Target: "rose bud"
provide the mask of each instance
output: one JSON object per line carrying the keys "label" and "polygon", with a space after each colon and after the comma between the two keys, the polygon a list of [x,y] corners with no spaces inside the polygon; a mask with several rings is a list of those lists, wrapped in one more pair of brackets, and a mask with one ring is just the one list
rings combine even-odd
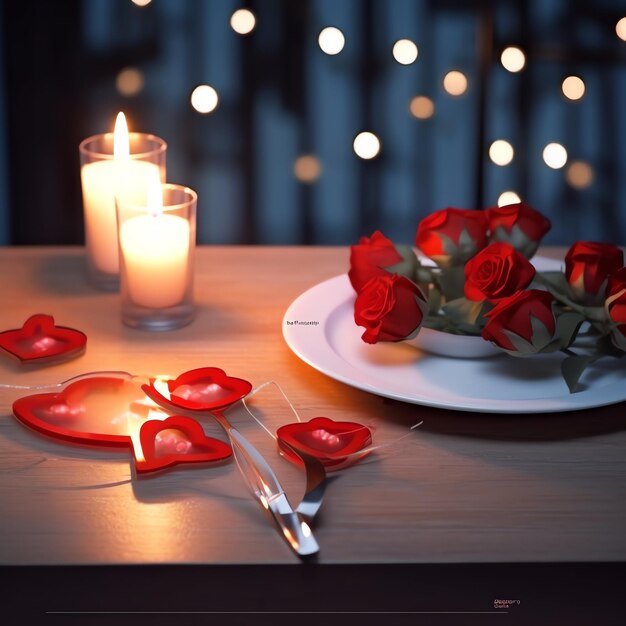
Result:
{"label": "rose bud", "polygon": [[486,314],[488,321],[482,332],[482,337],[493,343],[513,356],[529,356],[540,352],[552,342],[556,331],[556,320],[552,309],[553,295],[546,291],[536,290],[518,291],[510,297],[500,300],[492,310]]}
{"label": "rose bud", "polygon": [[414,283],[405,277],[394,274],[372,277],[358,295],[354,307],[354,316],[356,324],[366,329],[362,337],[363,341],[374,344],[380,341],[398,342],[415,336],[419,330],[428,309],[428,303],[421,289]]}
{"label": "rose bud", "polygon": [[614,245],[601,243],[577,241],[571,247],[565,257],[565,276],[568,281],[571,295],[574,300],[588,306],[601,306],[603,302],[609,276],[624,266],[622,250]]}
{"label": "rose bud", "polygon": [[612,340],[615,346],[621,350],[626,352],[626,267],[622,267],[609,278],[606,294],[605,309],[608,318],[612,327]]}
{"label": "rose bud", "polygon": [[466,210],[454,208],[448,208],[431,213],[419,223],[416,235],[416,246],[426,255],[432,259],[441,267],[445,268],[457,265],[462,265],[486,245],[487,238],[485,213],[481,211]]}
{"label": "rose bud", "polygon": [[531,282],[535,275],[535,269],[526,258],[511,245],[504,243],[492,243],[478,253],[466,263],[464,291],[466,298],[475,301],[489,300],[494,301],[513,295],[517,291],[525,289]]}
{"label": "rose bud", "polygon": [[488,226],[490,233],[489,242],[506,242],[510,244],[527,258],[531,258],[536,252],[541,240],[551,227],[550,221],[540,213],[524,203],[518,203],[487,209]]}
{"label": "rose bud", "polygon": [[358,294],[372,276],[384,275],[388,273],[396,273],[412,279],[417,269],[418,263],[416,255],[409,246],[395,246],[393,242],[383,235],[380,231],[376,231],[370,238],[362,237],[357,245],[351,246],[349,278],[352,285]]}

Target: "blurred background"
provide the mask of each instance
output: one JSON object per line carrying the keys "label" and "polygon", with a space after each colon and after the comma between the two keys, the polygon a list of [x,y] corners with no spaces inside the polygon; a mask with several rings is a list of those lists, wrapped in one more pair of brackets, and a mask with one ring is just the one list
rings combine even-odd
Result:
{"label": "blurred background", "polygon": [[198,241],[202,243],[349,244],[378,228],[398,242],[412,242],[418,219],[443,206],[477,208],[523,200],[547,215],[554,225],[547,242],[568,244],[575,238],[626,243],[626,1],[614,0],[208,0],[2,0],[0,15],[0,244],[78,244],[83,242],[78,143],[90,134],[111,131],[118,110],[126,112],[131,130],[155,133],[168,141],[168,179],[198,191]]}

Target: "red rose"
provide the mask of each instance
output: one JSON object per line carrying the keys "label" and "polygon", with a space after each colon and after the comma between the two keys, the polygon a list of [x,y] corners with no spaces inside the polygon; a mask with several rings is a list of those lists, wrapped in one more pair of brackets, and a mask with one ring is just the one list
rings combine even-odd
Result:
{"label": "red rose", "polygon": [[463,264],[480,250],[485,247],[487,238],[485,212],[452,208],[447,208],[433,213],[425,218],[419,223],[416,235],[416,245],[426,255],[431,258],[441,267],[447,267]]}
{"label": "red rose", "polygon": [[536,251],[542,238],[551,228],[551,222],[540,213],[524,203],[517,203],[499,207],[494,207],[487,210],[488,227],[490,232],[489,242],[506,242],[510,244],[528,258],[532,257]]}
{"label": "red rose", "polygon": [[338,422],[325,417],[317,417],[307,422],[300,422],[283,425],[277,431],[277,440],[280,452],[285,458],[297,464],[302,464],[301,459],[295,454],[291,448],[317,458],[325,467],[328,471],[340,469],[356,461],[367,453],[366,449],[372,444],[372,435],[370,429],[358,423],[350,422]]}
{"label": "red rose", "polygon": [[508,243],[492,243],[467,262],[465,266],[465,276],[464,293],[469,300],[480,301],[487,299],[492,301],[513,295],[517,291],[524,289],[530,284],[535,274],[535,269],[524,256]]}
{"label": "red rose", "polygon": [[370,278],[391,273],[396,273],[413,278],[417,265],[417,259],[414,252],[407,246],[395,246],[393,242],[383,235],[380,231],[376,231],[370,238],[362,237],[357,245],[351,247],[349,279],[356,292],[360,291]]}
{"label": "red rose", "polygon": [[612,326],[612,339],[615,346],[626,352],[626,267],[622,267],[609,278],[606,294],[605,309]]}
{"label": "red rose", "polygon": [[573,299],[586,305],[597,306],[602,305],[609,275],[614,273],[624,265],[623,254],[622,250],[614,245],[601,243],[577,241],[570,248],[565,258],[565,275],[568,281]]}
{"label": "red rose", "polygon": [[556,322],[552,307],[553,297],[548,291],[532,290],[519,292],[498,302],[492,311],[486,314],[488,321],[482,332],[482,338],[492,342],[513,356],[528,356],[541,351],[550,344],[554,337],[556,329]]}
{"label": "red rose", "polygon": [[394,274],[387,274],[382,276],[376,276],[370,279],[356,298],[354,309],[354,315],[356,324],[366,329],[362,337],[365,342],[374,344],[380,341],[398,342],[416,335],[429,308],[426,299],[420,288],[414,283],[405,277]]}

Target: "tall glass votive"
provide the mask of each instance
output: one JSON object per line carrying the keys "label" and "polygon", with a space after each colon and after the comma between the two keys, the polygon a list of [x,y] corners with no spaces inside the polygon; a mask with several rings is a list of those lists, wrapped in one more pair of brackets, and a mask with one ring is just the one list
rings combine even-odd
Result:
{"label": "tall glass votive", "polygon": [[143,200],[137,204],[134,194],[116,195],[117,221],[119,246],[122,322],[128,326],[145,330],[170,330],[190,324],[194,316],[193,291],[193,273],[196,233],[196,215],[197,195],[193,190],[179,185],[165,184],[158,186],[162,203],[156,202],[145,191]]}
{"label": "tall glass votive", "polygon": [[150,179],[157,173],[162,183],[166,180],[166,141],[149,133],[128,133],[128,149],[121,154],[114,154],[114,133],[97,134],[84,140],[79,146],[88,274],[90,281],[95,287],[105,290],[116,290],[119,286],[119,262],[115,202],[116,193],[141,197]]}

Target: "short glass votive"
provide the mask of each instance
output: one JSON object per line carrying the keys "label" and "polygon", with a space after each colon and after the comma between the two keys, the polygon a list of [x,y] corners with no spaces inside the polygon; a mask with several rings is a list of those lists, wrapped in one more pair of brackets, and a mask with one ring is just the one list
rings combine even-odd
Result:
{"label": "short glass votive", "polygon": [[122,322],[131,327],[146,330],[172,330],[189,324],[194,318],[193,290],[194,256],[195,251],[197,194],[189,188],[172,184],[160,185],[162,206],[157,206],[148,201],[146,191],[142,201],[138,204],[133,194],[116,196],[117,224],[119,247]]}
{"label": "short glass votive", "polygon": [[141,197],[150,179],[154,180],[156,173],[161,182],[166,181],[166,142],[158,137],[150,134],[131,132],[129,136],[129,156],[114,155],[114,133],[97,134],[84,140],[79,146],[88,274],[90,281],[95,287],[105,290],[117,290],[119,286],[119,261],[115,201],[116,193]]}

